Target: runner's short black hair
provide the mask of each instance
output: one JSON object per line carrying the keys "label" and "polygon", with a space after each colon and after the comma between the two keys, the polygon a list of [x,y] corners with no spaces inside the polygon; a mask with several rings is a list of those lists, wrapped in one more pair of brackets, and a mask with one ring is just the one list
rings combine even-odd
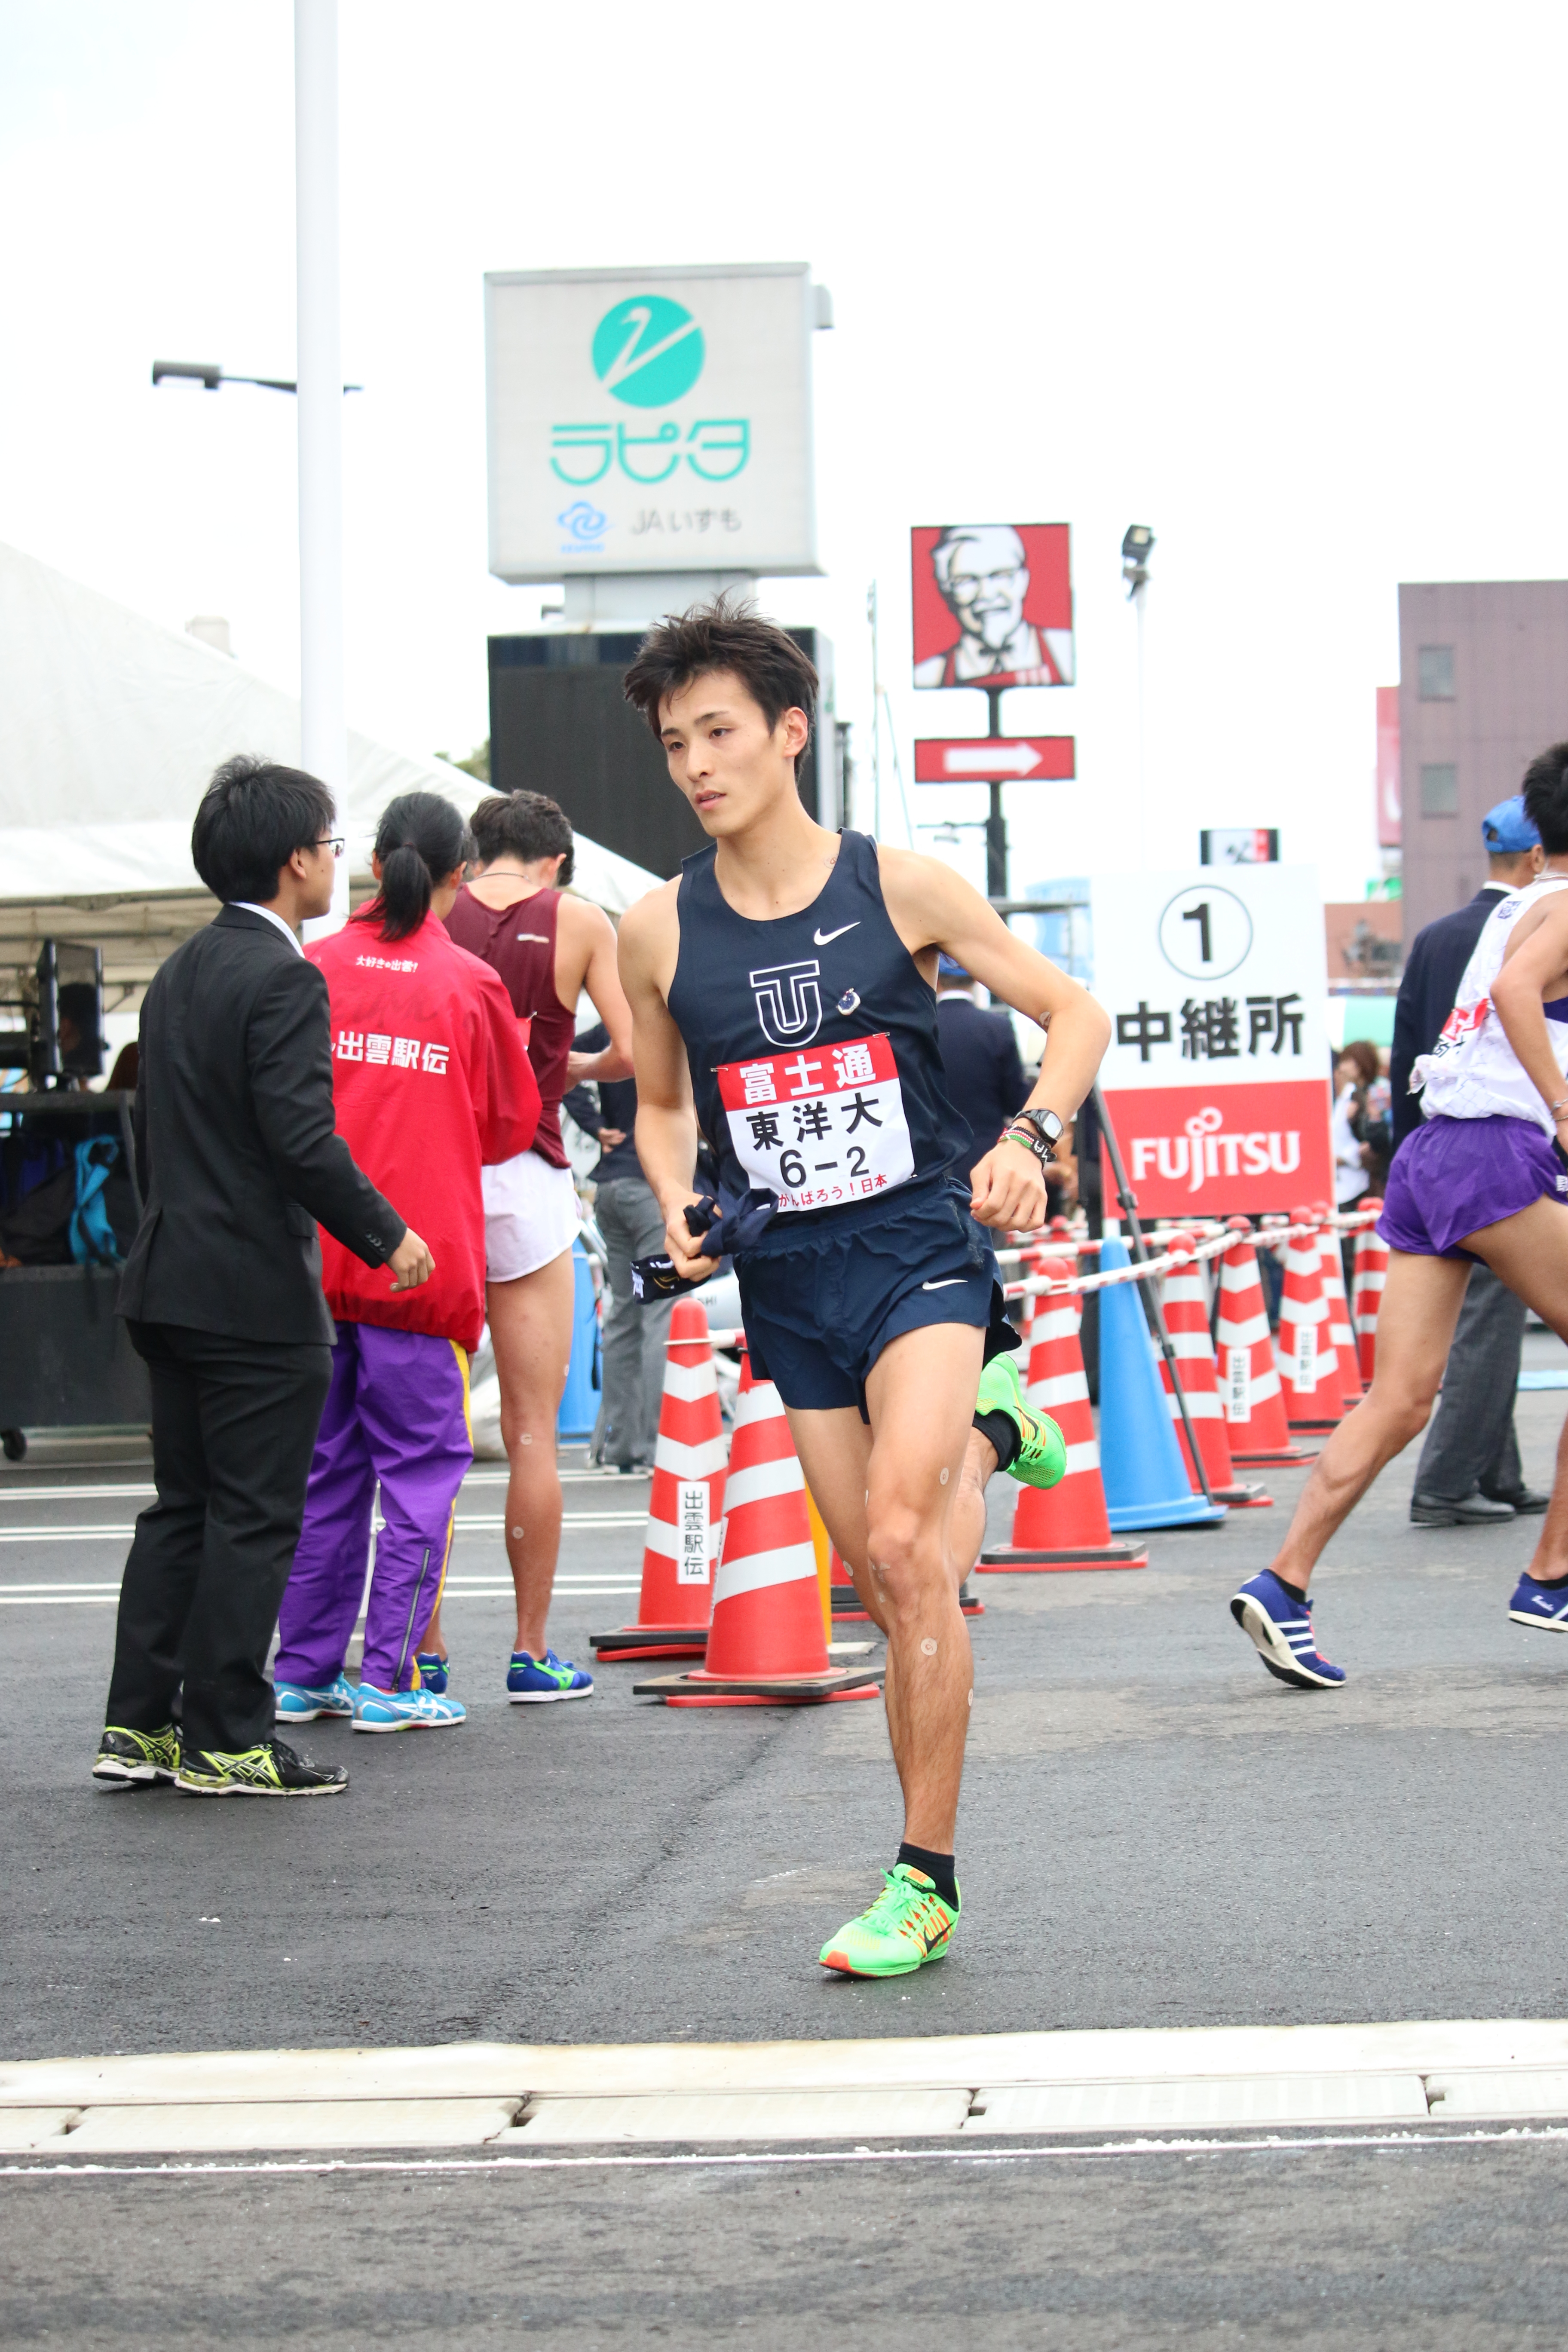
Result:
{"label": "runner's short black hair", "polygon": [[574,877],[574,835],[570,821],[555,801],[535,792],[521,790],[486,798],[478,804],[469,821],[479,860],[485,865],[505,855],[526,864],[542,857],[562,855],[564,861],[559,871],[557,887],[564,887]]}
{"label": "runner's short black hair", "polygon": [[1549,856],[1568,854],[1568,740],[1552,745],[1531,762],[1523,777],[1522,794],[1526,814],[1538,831],[1542,847]]}
{"label": "runner's short black hair", "polygon": [[191,858],[203,882],[220,900],[266,904],[278,895],[279,873],[295,849],[311,846],[332,831],[336,815],[330,788],[315,776],[243,753],[228,759],[216,770],[201,801],[193,827]]}
{"label": "runner's short black hair", "polygon": [[660,704],[706,672],[727,672],[738,677],[773,729],[786,710],[799,708],[813,725],[819,681],[815,667],[789,633],[759,616],[752,605],[734,592],[726,592],[712,600],[659,621],[644,639],[623,683],[626,700],[643,715],[657,739],[661,736]]}

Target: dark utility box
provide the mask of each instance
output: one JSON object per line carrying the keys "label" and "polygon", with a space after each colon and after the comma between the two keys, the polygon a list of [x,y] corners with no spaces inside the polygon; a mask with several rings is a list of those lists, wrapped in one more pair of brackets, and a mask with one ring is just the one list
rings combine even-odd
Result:
{"label": "dark utility box", "polygon": [[[677,873],[682,859],[705,845],[707,837],[670,778],[662,751],[646,723],[624,700],[621,682],[640,642],[641,633],[538,633],[489,640],[491,781],[496,791],[533,790],[556,800],[579,832],[666,879]],[[842,756],[832,712],[832,648],[821,632],[807,628],[789,632],[816,665],[823,682],[817,719],[798,781],[804,803],[819,823],[836,828],[842,823]]]}

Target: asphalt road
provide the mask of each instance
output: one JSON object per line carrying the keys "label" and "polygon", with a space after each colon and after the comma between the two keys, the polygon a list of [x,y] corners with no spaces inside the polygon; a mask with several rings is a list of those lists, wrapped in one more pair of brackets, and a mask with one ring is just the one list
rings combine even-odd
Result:
{"label": "asphalt road", "polygon": [[[377,1741],[313,1726],[311,1744],[351,1762],[351,1796],[322,1806],[196,1805],[164,1793],[110,1797],[87,1778],[110,1654],[113,1589],[138,1495],[70,1491],[145,1484],[143,1454],[46,1446],[0,1479],[0,1731],[8,1798],[0,2045],[8,2055],[459,2040],[598,2042],[1568,2013],[1563,1810],[1568,1643],[1510,1627],[1505,1607],[1535,1523],[1481,1533],[1409,1527],[1410,1461],[1388,1472],[1322,1569],[1316,1613],[1324,1647],[1353,1677],[1341,1694],[1292,1694],[1266,1676],[1225,1608],[1233,1586],[1268,1558],[1302,1474],[1276,1475],[1277,1510],[1234,1514],[1223,1530],[1155,1537],[1147,1571],[985,1579],[960,1853],[966,1917],[948,1960],[910,1982],[847,1985],[814,1966],[821,1938],[868,1899],[899,1832],[879,1705],[676,1713],[631,1698],[632,1668],[605,1668],[588,1704],[515,1710],[501,1695],[510,1630],[495,1471],[476,1471],[460,1507],[461,1528],[447,1621],[469,1723],[451,1734]],[[942,2152],[796,2164],[372,2169],[12,2177],[5,2182],[9,2334],[22,2343],[321,2344],[406,2335],[482,2347],[528,2330],[590,2346],[679,2334],[700,2345],[795,2345],[815,2315],[878,2346],[972,2319],[997,2344],[1545,2345],[1562,2340],[1563,2140],[1105,2157]],[[573,1654],[631,1601],[640,1559],[641,1481],[577,1479],[555,1619],[556,1647]],[[1546,1485],[1564,1396],[1519,1398],[1527,1475]],[[1533,1360],[1568,1363],[1557,1343],[1531,1339]]]}

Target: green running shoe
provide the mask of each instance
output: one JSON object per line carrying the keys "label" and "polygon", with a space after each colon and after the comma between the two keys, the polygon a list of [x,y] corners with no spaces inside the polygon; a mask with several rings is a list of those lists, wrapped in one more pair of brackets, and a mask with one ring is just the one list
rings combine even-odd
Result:
{"label": "green running shoe", "polygon": [[1019,1433],[1019,1449],[1007,1471],[1012,1477],[1038,1488],[1049,1488],[1060,1481],[1067,1469],[1067,1452],[1059,1429],[1050,1416],[1037,1412],[1025,1403],[1015,1360],[1009,1353],[993,1357],[983,1370],[976,1401],[976,1414],[1000,1412],[1012,1421]]}
{"label": "green running shoe", "polygon": [[856,1976],[879,1978],[911,1973],[929,1961],[943,1957],[959,1917],[959,1909],[946,1905],[927,1874],[901,1863],[884,1874],[884,1889],[867,1912],[850,1922],[823,1947],[819,1958],[821,1966]]}
{"label": "green running shoe", "polygon": [[318,1766],[275,1737],[242,1752],[187,1750],[182,1755],[175,1785],[178,1791],[195,1796],[289,1798],[337,1795],[347,1789],[350,1776],[342,1766]]}
{"label": "green running shoe", "polygon": [[91,1776],[111,1786],[123,1787],[175,1781],[180,1759],[178,1735],[172,1723],[153,1733],[143,1733],[121,1727],[105,1727]]}

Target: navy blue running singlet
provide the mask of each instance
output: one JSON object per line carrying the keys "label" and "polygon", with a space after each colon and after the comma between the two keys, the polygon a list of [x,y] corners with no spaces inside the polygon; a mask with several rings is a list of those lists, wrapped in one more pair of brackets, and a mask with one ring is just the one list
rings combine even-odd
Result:
{"label": "navy blue running singlet", "polygon": [[775,1194],[779,1214],[828,1217],[900,1188],[939,1180],[964,1150],[970,1129],[945,1096],[933,994],[890,921],[882,898],[876,845],[868,836],[846,830],[835,865],[819,896],[802,912],[765,921],[745,919],[731,908],[716,883],[714,845],[684,860],[678,897],[679,948],[668,1003],[686,1045],[699,1124],[717,1153],[725,1189],[736,1194],[762,1186]]}

